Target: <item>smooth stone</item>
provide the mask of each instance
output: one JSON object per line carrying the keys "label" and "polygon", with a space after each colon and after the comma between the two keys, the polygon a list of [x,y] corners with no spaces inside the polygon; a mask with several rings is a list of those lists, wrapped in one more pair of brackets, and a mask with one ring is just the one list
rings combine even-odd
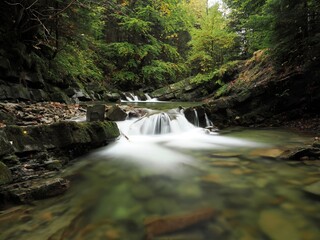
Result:
{"label": "smooth stone", "polygon": [[197,199],[202,197],[202,192],[199,186],[192,184],[183,184],[183,185],[178,187],[177,192],[180,198],[185,198],[189,199],[189,198],[193,199]]}
{"label": "smooth stone", "polygon": [[274,148],[276,149],[256,149],[250,152],[250,155],[254,156],[258,156],[265,157],[275,158],[279,157],[283,154],[284,150],[278,149]]}
{"label": "smooth stone", "polygon": [[320,197],[320,181],[316,182],[305,187],[304,190],[306,192],[317,196]]}
{"label": "smooth stone", "polygon": [[131,188],[131,192],[134,198],[137,199],[144,200],[152,198],[154,195],[154,193],[151,188],[142,184],[134,186]]}
{"label": "smooth stone", "polygon": [[214,161],[210,164],[217,167],[237,167],[239,166],[239,162],[233,161],[229,161],[225,160],[227,161]]}
{"label": "smooth stone", "polygon": [[260,213],[259,220],[258,222],[260,227],[264,234],[265,234],[272,240],[283,240],[287,239],[294,240],[300,240],[299,232],[290,218],[291,217],[284,214],[284,213],[278,210],[270,209],[269,210],[265,210]]}

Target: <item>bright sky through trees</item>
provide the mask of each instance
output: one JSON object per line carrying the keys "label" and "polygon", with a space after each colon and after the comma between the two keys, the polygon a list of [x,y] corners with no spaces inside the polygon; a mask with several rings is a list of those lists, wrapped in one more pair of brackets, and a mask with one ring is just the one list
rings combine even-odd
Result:
{"label": "bright sky through trees", "polygon": [[208,6],[210,7],[214,5],[216,3],[221,3],[221,0],[208,0]]}

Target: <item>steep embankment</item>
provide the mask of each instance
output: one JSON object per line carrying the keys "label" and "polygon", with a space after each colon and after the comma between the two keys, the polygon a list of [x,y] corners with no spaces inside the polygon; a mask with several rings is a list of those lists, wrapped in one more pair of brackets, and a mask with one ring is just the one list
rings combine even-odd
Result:
{"label": "steep embankment", "polygon": [[319,122],[319,115],[320,87],[319,72],[307,70],[297,67],[286,68],[282,67],[282,70],[276,70],[269,55],[264,51],[257,51],[251,59],[244,61],[240,61],[224,69],[219,76],[215,76],[209,81],[199,84],[194,84],[189,80],[156,91],[152,94],[162,99],[181,100],[186,100],[186,95],[190,96],[187,100],[200,101],[206,102],[202,106],[197,108],[199,117],[205,113],[218,127],[239,126],[294,126],[302,129],[307,128],[314,131],[320,131]]}
{"label": "steep embankment", "polygon": [[[261,126],[273,126],[296,125],[312,118],[318,118],[319,110],[318,105],[320,98],[320,89],[319,78],[315,72],[307,72],[300,68],[292,68],[284,70],[280,72],[275,70],[268,56],[261,51],[256,53],[250,60],[243,62],[233,80],[225,86],[225,90],[218,98],[216,94],[206,99],[207,103],[203,105],[210,118],[217,124],[221,126],[239,125],[244,126],[260,125]],[[311,128],[317,128],[313,130],[319,130],[319,126],[315,124]]]}

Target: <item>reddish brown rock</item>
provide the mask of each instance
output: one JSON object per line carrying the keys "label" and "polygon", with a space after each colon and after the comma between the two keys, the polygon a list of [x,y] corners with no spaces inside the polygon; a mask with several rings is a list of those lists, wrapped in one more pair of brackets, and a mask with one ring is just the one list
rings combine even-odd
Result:
{"label": "reddish brown rock", "polygon": [[158,217],[153,217],[145,219],[146,237],[147,240],[152,240],[154,237],[169,233],[175,232],[203,222],[208,221],[214,217],[215,211],[211,208],[200,209],[195,211],[179,215],[174,215]]}

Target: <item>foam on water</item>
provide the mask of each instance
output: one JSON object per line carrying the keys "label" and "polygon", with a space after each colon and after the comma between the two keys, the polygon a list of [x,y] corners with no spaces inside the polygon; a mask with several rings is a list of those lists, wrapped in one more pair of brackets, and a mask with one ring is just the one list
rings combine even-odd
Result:
{"label": "foam on water", "polygon": [[122,136],[118,141],[102,149],[96,153],[100,158],[113,159],[128,161],[151,170],[164,173],[169,172],[176,171],[178,167],[184,164],[196,164],[196,161],[185,150],[207,150],[214,149],[221,150],[230,149],[236,147],[264,147],[262,144],[246,140],[223,136],[195,126],[188,122],[184,115],[177,110],[170,110],[172,111],[157,113],[151,112],[148,116],[138,119],[132,119],[117,123]]}

